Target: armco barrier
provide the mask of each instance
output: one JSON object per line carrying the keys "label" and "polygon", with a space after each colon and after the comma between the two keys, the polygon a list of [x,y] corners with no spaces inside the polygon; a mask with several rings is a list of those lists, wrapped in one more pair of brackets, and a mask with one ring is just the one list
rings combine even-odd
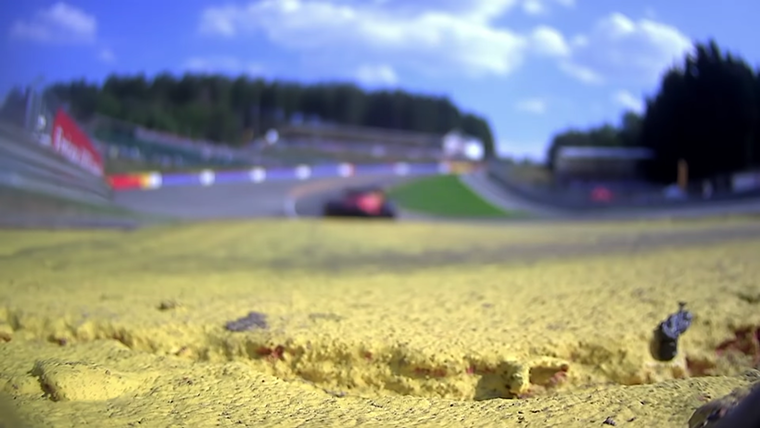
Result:
{"label": "armco barrier", "polygon": [[560,193],[533,187],[527,184],[513,179],[510,175],[508,169],[509,167],[502,162],[496,161],[492,161],[487,164],[486,169],[487,176],[495,183],[505,189],[505,190],[533,203],[544,205],[567,210],[580,210],[592,208],[586,198],[582,199],[569,197]]}
{"label": "armco barrier", "polygon": [[48,194],[69,199],[93,203],[101,203],[109,201],[112,194],[111,189],[104,179],[93,174],[83,169],[49,148],[41,145],[22,129],[10,124],[0,123],[0,185]]}
{"label": "armco barrier", "polygon": [[748,171],[734,174],[731,178],[731,186],[734,193],[739,194],[758,192],[760,189],[760,171]]}
{"label": "armco barrier", "polygon": [[663,193],[647,195],[631,199],[618,199],[611,202],[593,202],[589,196],[570,192],[563,192],[542,188],[533,187],[511,177],[505,165],[501,162],[493,161],[486,166],[487,175],[495,183],[507,191],[533,203],[571,212],[593,214],[605,210],[612,210],[619,209],[623,210],[640,209],[684,207],[695,207],[716,202],[738,201],[743,199],[760,198],[760,173],[738,173],[733,176],[732,190],[723,192],[715,192],[708,199],[700,195],[692,195],[683,199],[668,199]]}
{"label": "armco barrier", "polygon": [[219,184],[233,184],[307,180],[314,179],[359,176],[418,176],[453,173],[458,173],[466,170],[461,163],[452,168],[453,164],[444,162],[440,163],[402,163],[371,165],[340,164],[336,165],[317,165],[313,166],[303,165],[291,168],[253,168],[244,170],[222,171],[207,170],[194,173],[163,173],[153,172],[138,174],[122,174],[109,176],[108,181],[114,190],[143,190],[177,186],[209,186]]}

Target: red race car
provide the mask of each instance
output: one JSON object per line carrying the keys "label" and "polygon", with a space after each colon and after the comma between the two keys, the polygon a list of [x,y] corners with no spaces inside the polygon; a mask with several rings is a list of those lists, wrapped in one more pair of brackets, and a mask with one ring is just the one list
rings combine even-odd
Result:
{"label": "red race car", "polygon": [[341,197],[338,199],[327,201],[323,209],[323,215],[326,217],[354,217],[377,218],[396,218],[396,210],[394,204],[388,199],[384,190],[377,187],[369,187],[367,188],[356,188],[346,189]]}

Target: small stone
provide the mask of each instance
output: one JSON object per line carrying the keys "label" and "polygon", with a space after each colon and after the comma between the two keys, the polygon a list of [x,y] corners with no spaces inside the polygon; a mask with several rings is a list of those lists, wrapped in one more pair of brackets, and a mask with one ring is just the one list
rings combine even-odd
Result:
{"label": "small stone", "polygon": [[266,315],[262,313],[254,311],[251,311],[247,316],[226,323],[225,328],[229,331],[237,332],[248,331],[258,328],[263,329],[269,328],[266,319]]}
{"label": "small stone", "polygon": [[0,323],[0,342],[9,342],[12,340],[14,331],[10,324],[4,323]]}
{"label": "small stone", "polygon": [[180,305],[179,303],[173,300],[165,300],[160,303],[158,307],[159,311],[165,311],[175,309],[179,307]]}

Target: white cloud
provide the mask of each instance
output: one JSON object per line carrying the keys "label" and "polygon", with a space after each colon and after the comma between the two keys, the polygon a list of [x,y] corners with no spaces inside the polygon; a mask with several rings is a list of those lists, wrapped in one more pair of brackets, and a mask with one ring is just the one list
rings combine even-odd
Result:
{"label": "white cloud", "polygon": [[523,4],[523,10],[526,14],[531,15],[539,15],[543,14],[547,12],[545,3],[540,0],[526,0]]}
{"label": "white cloud", "polygon": [[[507,13],[517,5],[517,0],[477,0],[469,2],[462,2],[459,0],[449,0],[450,4],[456,7],[453,12],[459,11],[464,13],[464,17],[472,19],[487,22],[500,17]],[[445,0],[442,2],[434,2],[433,5],[437,3],[436,9],[447,3]],[[441,8],[440,10],[448,10],[448,8]]]}
{"label": "white cloud", "polygon": [[250,61],[243,61],[235,57],[223,56],[211,56],[209,57],[193,57],[188,59],[183,63],[182,68],[186,69],[193,72],[206,73],[221,73],[244,74],[255,76],[260,76],[265,74],[265,68],[260,64]]}
{"label": "white cloud", "polygon": [[398,77],[394,69],[388,65],[365,65],[358,66],[355,77],[357,81],[363,84],[368,85],[392,86],[398,83]]}
{"label": "white cloud", "polygon": [[578,49],[583,48],[588,46],[589,42],[589,40],[587,36],[578,34],[580,35],[575,35],[570,41],[570,45],[571,45],[573,49]]}
{"label": "white cloud", "polygon": [[543,55],[559,57],[564,57],[570,55],[571,49],[560,32],[551,27],[541,25],[535,28],[531,34],[531,47],[534,52]]}
{"label": "white cloud", "polygon": [[594,75],[610,81],[616,81],[634,84],[651,84],[657,81],[665,69],[679,60],[692,49],[692,41],[676,28],[650,19],[633,20],[620,13],[615,12],[601,19],[590,33],[575,37],[571,44],[574,50],[571,61],[563,63],[561,69],[587,83],[600,83],[600,79],[590,77]]}
{"label": "white cloud", "polygon": [[416,2],[393,0],[370,3],[353,0],[261,0],[242,6],[209,7],[202,13],[199,30],[203,34],[225,38],[233,38],[255,34],[262,35],[275,44],[308,57],[333,58],[337,66],[359,67],[370,56],[373,63],[393,64],[397,68],[412,67],[423,72],[463,74],[469,76],[495,75],[504,77],[520,67],[528,54],[561,55],[567,50],[562,35],[548,27],[541,27],[531,34],[521,34],[506,28],[494,26],[494,21],[520,4],[519,0],[477,0],[466,2],[455,0],[423,0]]}
{"label": "white cloud", "polygon": [[626,90],[617,90],[612,95],[612,101],[618,105],[623,107],[626,109],[640,114],[643,113],[645,104],[643,99],[641,97],[637,97],[630,92]]}
{"label": "white cloud", "polygon": [[575,0],[524,0],[522,4],[522,8],[525,13],[529,15],[534,15],[534,16],[547,14],[552,6],[548,4],[552,2],[557,4],[566,8],[571,8],[575,6]]}
{"label": "white cloud", "polygon": [[[575,0],[471,0],[467,1],[455,0],[417,0],[413,2],[406,0],[374,0],[370,2],[375,6],[390,8],[413,14],[421,12],[436,11],[464,17],[489,21],[502,16],[517,8],[521,9],[525,14],[534,14],[536,10],[540,9],[540,13],[547,13],[553,6],[558,5],[565,8],[571,8],[575,6]],[[355,4],[370,3],[365,0],[333,0],[333,2],[339,2]]]}
{"label": "white cloud", "polygon": [[112,50],[107,48],[100,50],[99,57],[99,59],[104,62],[108,63],[112,63],[116,61],[116,57]]}
{"label": "white cloud", "polygon": [[21,19],[14,22],[10,29],[10,36],[15,39],[26,40],[40,43],[63,44],[79,44],[94,43],[97,35],[97,21],[95,17],[75,7],[63,2],[57,2],[48,8],[38,10],[31,19],[25,20]]}
{"label": "white cloud", "polygon": [[547,105],[546,101],[540,98],[531,98],[523,100],[516,103],[515,107],[518,111],[535,114],[541,114],[545,113],[547,109]]}
{"label": "white cloud", "polygon": [[606,81],[600,74],[589,68],[570,61],[563,61],[559,63],[559,67],[563,72],[584,83],[591,85],[597,85],[602,84]]}

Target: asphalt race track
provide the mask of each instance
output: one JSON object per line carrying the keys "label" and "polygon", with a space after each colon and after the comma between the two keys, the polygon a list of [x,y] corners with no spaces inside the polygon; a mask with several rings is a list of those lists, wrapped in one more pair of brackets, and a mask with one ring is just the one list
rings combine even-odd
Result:
{"label": "asphalt race track", "polygon": [[208,187],[164,187],[153,190],[140,190],[117,192],[114,199],[117,205],[142,213],[166,216],[189,220],[228,219],[243,218],[320,216],[323,202],[338,194],[344,187],[362,185],[389,185],[399,182],[404,178],[364,176],[364,177],[337,178],[296,181],[236,184],[221,184]]}
{"label": "asphalt race track", "polygon": [[[278,217],[320,217],[325,201],[338,196],[345,187],[369,185],[390,186],[409,179],[405,177],[363,176],[359,177],[320,179],[311,180],[237,184],[220,184],[207,187],[165,187],[153,190],[141,190],[117,192],[115,196],[115,204],[143,213],[161,215],[190,220]],[[566,220],[591,221],[637,219],[689,218],[720,215],[753,214],[760,215],[760,200],[722,201],[681,207],[649,208],[614,210],[578,215],[558,212],[545,220],[559,221]],[[402,213],[401,219],[432,220],[436,219]]]}
{"label": "asphalt race track", "polygon": [[271,182],[259,184],[226,184],[207,187],[165,187],[153,190],[138,190],[117,192],[113,198],[116,204],[141,213],[154,214],[193,220],[242,218],[283,216],[283,199],[295,182]]}

